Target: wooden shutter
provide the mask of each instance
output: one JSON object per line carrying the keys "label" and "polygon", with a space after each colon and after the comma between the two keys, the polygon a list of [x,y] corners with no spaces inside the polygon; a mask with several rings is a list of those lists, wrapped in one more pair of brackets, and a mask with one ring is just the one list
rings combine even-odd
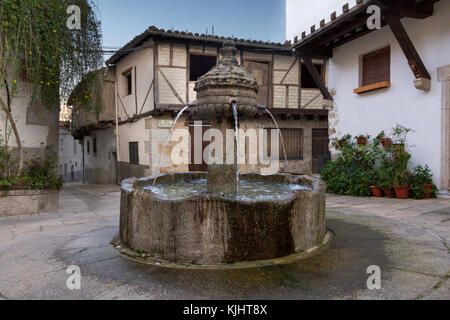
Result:
{"label": "wooden shutter", "polygon": [[390,46],[385,48],[381,49],[363,56],[362,86],[366,86],[377,83],[385,81],[390,81]]}

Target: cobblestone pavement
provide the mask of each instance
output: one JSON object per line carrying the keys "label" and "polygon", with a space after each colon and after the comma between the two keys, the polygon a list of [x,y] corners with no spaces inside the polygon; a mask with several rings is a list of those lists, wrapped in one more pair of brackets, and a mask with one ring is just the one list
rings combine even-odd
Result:
{"label": "cobblestone pavement", "polygon": [[[71,184],[66,186],[61,194],[59,211],[30,216],[0,218],[0,299],[359,299],[450,299],[449,275],[450,265],[450,199],[440,199],[424,201],[327,196],[327,223],[336,236],[330,248],[316,257],[286,265],[243,270],[196,270],[174,269],[143,265],[125,259],[119,256],[108,242],[118,233],[120,192],[118,186],[100,186]],[[382,281],[380,290],[367,290],[367,268],[374,264],[381,268]],[[65,270],[72,265],[80,266],[82,278],[80,290],[67,290],[66,281],[69,276]]]}

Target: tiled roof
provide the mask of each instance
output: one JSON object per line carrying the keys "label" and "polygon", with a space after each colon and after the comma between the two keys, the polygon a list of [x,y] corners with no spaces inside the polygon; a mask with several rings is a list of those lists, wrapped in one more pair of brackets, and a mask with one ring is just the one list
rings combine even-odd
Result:
{"label": "tiled roof", "polygon": [[143,33],[137,36],[114,54],[107,62],[108,66],[116,63],[121,59],[135,50],[145,42],[151,39],[180,41],[181,42],[196,42],[199,44],[209,44],[219,46],[226,40],[235,40],[237,48],[242,47],[257,50],[263,50],[284,51],[287,53],[291,51],[290,47],[291,45],[290,41],[285,42],[284,44],[272,42],[268,42],[235,38],[213,35],[202,34],[173,30],[169,30],[159,29],[155,26],[151,26]]}

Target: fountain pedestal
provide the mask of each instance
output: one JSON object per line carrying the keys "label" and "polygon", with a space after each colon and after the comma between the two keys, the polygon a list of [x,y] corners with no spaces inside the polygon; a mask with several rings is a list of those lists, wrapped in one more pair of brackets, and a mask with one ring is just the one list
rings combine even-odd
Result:
{"label": "fountain pedestal", "polygon": [[[235,129],[233,107],[235,105],[239,118],[251,118],[255,116],[257,112],[257,99],[258,85],[255,78],[240,65],[235,57],[238,52],[233,41],[226,41],[221,51],[221,58],[218,65],[197,81],[194,89],[197,93],[197,106],[194,108],[197,116],[204,120],[212,120],[212,127],[221,131],[224,138],[228,137],[226,133],[226,129]],[[208,165],[208,191],[212,193],[223,193],[229,195],[236,193],[238,186],[237,144],[235,141],[234,148],[229,149],[229,145],[226,145],[226,139],[224,139],[224,153],[222,163],[213,163]],[[227,154],[233,153],[233,162],[227,161]],[[219,119],[224,120],[219,122],[213,121]]]}

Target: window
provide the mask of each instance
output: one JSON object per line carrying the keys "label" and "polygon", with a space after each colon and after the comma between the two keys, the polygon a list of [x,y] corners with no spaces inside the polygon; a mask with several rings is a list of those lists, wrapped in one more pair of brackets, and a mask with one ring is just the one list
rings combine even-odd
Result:
{"label": "window", "polygon": [[129,69],[122,74],[124,78],[125,95],[131,95],[133,91],[132,84],[133,86],[132,77],[132,69]]}
{"label": "window", "polygon": [[139,157],[138,142],[129,142],[129,158],[130,164],[139,164]]}
{"label": "window", "polygon": [[97,154],[97,141],[96,137],[93,137],[93,153],[96,154]]}
{"label": "window", "polygon": [[199,55],[191,54],[190,57],[190,81],[197,81],[198,78],[204,75],[208,72],[214,67],[216,66],[216,61],[217,57],[215,56]]}
{"label": "window", "polygon": [[[301,68],[301,87],[307,89],[312,88],[316,89],[318,88],[315,82],[307,68],[305,64],[302,63]],[[323,69],[324,71],[323,65],[319,64],[314,64],[314,65],[319,73],[322,77],[323,79]]]}
{"label": "window", "polygon": [[367,86],[378,83],[386,81],[390,81],[390,47],[387,47],[368,54],[367,54],[362,57],[362,87]]}
{"label": "window", "polygon": [[[287,160],[303,160],[303,129],[290,128],[286,129],[287,128],[281,128],[281,133],[283,137],[286,150]],[[271,134],[273,129],[267,129],[267,146],[268,150],[267,155],[272,156],[271,147]],[[284,154],[280,135],[279,150],[279,159],[284,161]]]}
{"label": "window", "polygon": [[77,153],[77,142],[78,144],[77,140],[74,139],[73,142],[73,152],[75,156]]}
{"label": "window", "polygon": [[90,142],[88,139],[87,144],[87,154],[90,154]]}

